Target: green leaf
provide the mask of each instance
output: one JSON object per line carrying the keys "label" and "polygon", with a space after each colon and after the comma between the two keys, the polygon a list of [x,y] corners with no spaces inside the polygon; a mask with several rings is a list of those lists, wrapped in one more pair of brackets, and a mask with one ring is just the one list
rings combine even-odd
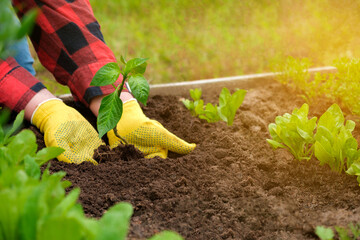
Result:
{"label": "green leaf", "polygon": [[116,126],[120,119],[123,111],[123,104],[118,95],[116,91],[113,93],[108,95],[103,98],[101,103],[97,120],[97,127],[99,132],[99,136],[100,138],[105,134]]}
{"label": "green leaf", "polygon": [[80,193],[80,189],[78,188],[76,188],[66,195],[66,196],[56,207],[53,211],[53,216],[57,216],[59,217],[63,215],[67,215],[65,214],[70,211],[71,208],[75,206],[76,203]]}
{"label": "green leaf", "polygon": [[16,118],[10,130],[6,133],[5,138],[5,144],[7,140],[19,127],[20,127],[24,119],[24,110],[22,110],[16,117]]}
{"label": "green leaf", "polygon": [[36,19],[38,14],[38,12],[36,9],[32,9],[24,16],[21,22],[21,26],[18,31],[16,37],[19,40],[26,36],[26,35],[31,33],[32,30]]}
{"label": "green leaf", "polygon": [[322,240],[329,240],[333,239],[334,235],[333,230],[331,228],[327,228],[322,226],[317,226],[315,230],[316,235]]}
{"label": "green leaf", "polygon": [[286,147],[282,144],[278,142],[271,139],[266,139],[266,141],[275,149],[280,148],[284,148]]}
{"label": "green leaf", "polygon": [[48,148],[44,148],[37,152],[35,159],[40,166],[47,162],[48,161],[54,158],[55,158],[61,154],[65,151],[63,148],[57,147],[46,147]]}
{"label": "green leaf", "polygon": [[162,232],[161,232],[150,238],[149,240],[182,240],[183,238],[181,236],[174,232],[170,231],[164,231]]}
{"label": "green leaf", "polygon": [[194,102],[194,108],[195,116],[199,115],[204,113],[204,112],[203,108],[204,104],[203,100],[198,100]]}
{"label": "green leaf", "polygon": [[242,89],[237,90],[232,96],[227,88],[223,88],[220,94],[219,99],[219,104],[218,111],[220,118],[226,122],[229,126],[233,124],[233,120],[234,120],[237,109],[240,107],[245,97],[247,91]]}
{"label": "green leaf", "polygon": [[18,163],[22,161],[26,155],[34,156],[37,150],[36,138],[34,133],[30,130],[26,129],[17,134],[11,141],[8,145],[8,152],[10,153],[11,159],[14,163]]}
{"label": "green leaf", "polygon": [[348,236],[348,230],[342,227],[336,226],[335,227],[335,228],[339,236],[339,239],[344,240],[350,240],[353,239]]}
{"label": "green leaf", "polygon": [[126,76],[130,73],[134,74],[138,74],[138,73],[142,74],[145,72],[146,66],[146,60],[147,62],[148,58],[135,58],[128,61],[125,66],[124,72],[124,76]]}
{"label": "green leaf", "polygon": [[142,103],[146,106],[147,101],[149,94],[150,88],[148,83],[144,76],[140,74],[136,74],[136,75],[131,76],[128,81],[131,91],[133,95],[138,101]]}
{"label": "green leaf", "polygon": [[315,149],[314,147],[315,156],[320,162],[321,165],[328,164],[330,164],[334,162],[335,160],[335,158],[325,149],[321,143],[317,141],[316,143],[315,141]]}
{"label": "green leaf", "polygon": [[124,57],[122,56],[121,55],[120,60],[124,65],[126,65],[126,61]]}
{"label": "green leaf", "polygon": [[220,116],[219,116],[217,107],[215,104],[215,106],[210,103],[208,103],[205,108],[205,112],[204,110],[202,114],[199,115],[200,120],[201,119],[204,119],[208,121],[209,122],[216,122],[220,120]]}
{"label": "green leaf", "polygon": [[81,240],[85,238],[83,231],[83,227],[81,223],[77,219],[63,216],[62,217],[52,217],[48,218],[39,228],[37,238],[39,240],[50,240],[48,239],[57,240],[69,239],[74,240]]}
{"label": "green leaf", "polygon": [[119,239],[126,239],[130,219],[133,212],[131,204],[126,203],[118,203],[107,211],[99,221],[100,228],[96,240]]}
{"label": "green leaf", "polygon": [[356,161],[358,162],[355,162],[352,164],[351,165],[346,172],[347,174],[352,175],[360,176],[360,162]]}
{"label": "green leaf", "polygon": [[182,102],[188,110],[193,111],[194,109],[194,102],[189,100],[190,99],[183,99]]}
{"label": "green leaf", "polygon": [[337,104],[333,104],[333,105],[329,107],[325,113],[320,117],[318,124],[318,126],[323,126],[332,132],[337,132],[344,123],[344,117],[342,112],[340,108]]}
{"label": "green leaf", "polygon": [[105,65],[97,71],[90,84],[90,86],[103,86],[110,85],[116,82],[120,75],[121,71],[117,63],[109,63]]}
{"label": "green leaf", "polygon": [[347,120],[345,126],[345,128],[351,132],[354,130],[356,125],[354,121],[350,120]]}
{"label": "green leaf", "polygon": [[189,90],[191,98],[195,101],[200,100],[202,94],[202,90],[198,88],[194,89],[191,89]]}
{"label": "green leaf", "polygon": [[231,101],[233,106],[232,106],[235,111],[241,106],[243,102],[247,92],[248,91],[241,89],[237,90],[232,96],[232,97]]}
{"label": "green leaf", "polygon": [[26,155],[24,159],[24,169],[28,176],[29,176],[35,179],[40,179],[41,172],[40,169],[39,165],[36,162],[34,158],[29,156],[30,155]]}

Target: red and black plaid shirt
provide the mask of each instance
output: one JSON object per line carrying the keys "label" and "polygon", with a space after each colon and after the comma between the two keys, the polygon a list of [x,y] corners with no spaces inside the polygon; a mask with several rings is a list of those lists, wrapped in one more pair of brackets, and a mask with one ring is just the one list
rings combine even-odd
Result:
{"label": "red and black plaid shirt", "polygon": [[[58,82],[69,87],[73,95],[75,100],[80,101],[88,106],[92,98],[99,95],[108,94],[114,91],[113,86],[97,87],[90,87],[90,83],[97,70],[109,62],[116,62],[116,58],[105,42],[98,23],[94,16],[92,9],[88,0],[13,0],[13,5],[19,9],[19,18],[31,9],[38,8],[40,13],[38,17],[33,31],[30,38],[41,62],[55,77]],[[22,110],[36,93],[45,87],[40,82],[18,64],[12,57],[5,60],[0,60],[0,104],[16,111]],[[122,80],[120,75],[118,83]]]}

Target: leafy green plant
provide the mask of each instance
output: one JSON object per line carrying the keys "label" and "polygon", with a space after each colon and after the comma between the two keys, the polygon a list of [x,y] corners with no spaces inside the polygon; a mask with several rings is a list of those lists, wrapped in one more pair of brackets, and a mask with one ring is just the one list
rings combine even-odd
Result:
{"label": "leafy green plant", "polygon": [[[360,224],[356,224],[350,223],[347,227],[343,227],[337,226],[334,227],[337,233],[338,237],[337,239],[344,240],[355,240],[359,238],[360,236]],[[315,234],[322,240],[333,240],[335,236],[333,229],[331,228],[321,226],[317,226],[315,230]]]}
{"label": "leafy green plant", "polygon": [[219,106],[209,103],[208,102],[204,108],[204,103],[201,97],[202,93],[201,89],[190,89],[190,95],[193,101],[186,99],[182,101],[186,108],[190,111],[193,116],[197,116],[201,119],[203,119],[209,122],[216,122],[222,120],[226,122],[229,126],[233,124],[236,112],[243,102],[247,91],[242,89],[238,89],[234,94],[231,94],[229,90],[224,87],[221,92],[219,96]]}
{"label": "leafy green plant", "polygon": [[331,169],[340,173],[348,168],[353,162],[359,158],[360,154],[358,150],[358,144],[356,140],[351,134],[355,127],[355,123],[351,120],[347,120],[344,126],[344,117],[340,107],[336,104],[332,104],[320,118],[317,127],[317,131],[315,135],[315,157],[319,160],[321,165],[328,164],[331,168]]}
{"label": "leafy green plant", "polygon": [[359,100],[360,96],[360,85],[359,81],[360,73],[360,58],[341,58],[334,61],[334,64],[337,69],[337,71],[334,75],[335,80],[331,82],[332,87],[331,91],[336,98],[340,100],[342,104],[346,107],[354,114],[360,115],[360,104]]}
{"label": "leafy green plant", "polygon": [[[121,91],[122,91],[127,80],[133,95],[138,101],[146,105],[150,88],[147,81],[143,75],[145,72],[147,65],[147,58],[135,58],[127,61],[121,56],[121,62],[125,65],[122,69],[115,63],[108,63],[98,70],[90,84],[92,86],[101,86],[112,85],[115,90],[113,93],[106,96],[102,99],[97,120],[97,126],[99,133],[99,138],[112,129],[113,129],[116,136],[121,139],[123,143],[127,144],[126,140],[117,134],[116,126],[121,118],[123,110],[123,103],[120,97]],[[123,79],[120,85],[115,86],[115,83],[119,77],[122,73]]]}
{"label": "leafy green plant", "polygon": [[[101,240],[126,239],[130,218],[133,212],[131,204],[125,203],[119,203],[112,207],[98,220],[85,217],[82,207],[77,201],[81,190],[75,188],[65,195],[65,189],[72,184],[68,181],[61,181],[66,172],[50,173],[49,166],[41,173],[40,166],[62,153],[63,149],[55,147],[45,148],[37,152],[36,136],[31,130],[23,130],[16,135],[10,136],[21,124],[24,115],[23,111],[18,115],[12,127],[6,130],[2,127],[9,114],[1,111],[0,116],[0,201],[0,239],[43,240],[47,239],[58,240],[62,239],[77,240],[87,239],[92,240]],[[167,231],[154,236],[153,239],[182,239],[178,234]]]}
{"label": "leafy green plant", "polygon": [[267,139],[267,142],[275,149],[279,148],[283,148],[289,150],[293,154],[296,159],[301,160],[309,160],[313,153],[314,136],[314,132],[316,125],[317,118],[315,117],[308,119],[309,106],[305,102],[300,109],[294,109],[292,114],[286,113],[282,116],[277,116],[274,123],[269,124],[268,128],[272,139]]}
{"label": "leafy green plant", "polygon": [[315,230],[316,235],[322,240],[332,240],[335,235],[334,234],[333,230],[331,228],[327,228],[322,226],[317,226]]}
{"label": "leafy green plant", "polygon": [[311,104],[314,99],[327,93],[329,78],[328,80],[327,75],[323,74],[317,73],[312,80],[308,70],[311,65],[311,61],[307,58],[295,58],[290,56],[285,59],[281,64],[277,64],[274,70],[277,71],[276,78],[277,81],[284,85],[288,85],[301,93],[300,95],[307,103]]}
{"label": "leafy green plant", "polygon": [[193,116],[197,116],[204,113],[203,109],[204,103],[202,99],[201,101],[202,90],[197,88],[195,89],[191,89],[189,90],[190,94],[190,96],[193,100],[193,101],[186,99],[182,100],[182,101],[186,108],[190,111]]}
{"label": "leafy green plant", "polygon": [[307,58],[300,58],[302,59],[291,57],[293,56],[289,56],[282,62],[275,65],[273,69],[275,70],[277,74],[276,77],[277,81],[278,81],[283,84],[288,84],[293,87],[299,89],[304,89],[304,85],[305,87],[310,78],[310,73],[309,75],[308,69],[311,65],[311,61]]}
{"label": "leafy green plant", "polygon": [[15,15],[11,8],[10,1],[6,0],[0,0],[0,24],[1,22],[0,29],[0,58],[4,59],[10,55],[11,53],[8,48],[8,47],[24,37],[31,31],[37,15],[37,11],[33,10],[28,13],[24,16],[20,25],[15,17]]}
{"label": "leafy green plant", "polygon": [[219,99],[219,103],[218,112],[220,117],[223,121],[227,122],[228,125],[232,125],[237,109],[240,107],[244,100],[247,91],[242,89],[237,90],[232,96],[230,92],[227,88],[223,88],[220,94]]}

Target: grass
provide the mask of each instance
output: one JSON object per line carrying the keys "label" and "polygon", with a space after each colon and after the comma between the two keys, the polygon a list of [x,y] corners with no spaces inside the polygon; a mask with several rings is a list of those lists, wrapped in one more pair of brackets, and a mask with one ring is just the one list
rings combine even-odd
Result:
{"label": "grass", "polygon": [[[146,76],[151,84],[194,80],[238,75],[270,71],[273,64],[290,55],[299,58],[307,57],[311,59],[315,66],[331,65],[335,58],[358,56],[360,52],[360,30],[357,26],[360,18],[359,6],[360,2],[351,0],[338,1],[334,0],[307,0],[299,1],[281,0],[277,1],[267,0],[246,1],[224,0],[116,0],[110,1],[90,0],[96,17],[100,23],[106,41],[117,57],[124,55],[129,59],[135,57],[150,57]],[[40,67],[39,74],[40,79],[44,72]]]}

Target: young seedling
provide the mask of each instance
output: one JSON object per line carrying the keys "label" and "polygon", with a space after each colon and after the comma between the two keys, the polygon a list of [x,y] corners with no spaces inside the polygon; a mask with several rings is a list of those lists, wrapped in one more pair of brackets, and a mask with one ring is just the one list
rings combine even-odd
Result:
{"label": "young seedling", "polygon": [[190,111],[193,116],[197,116],[203,113],[203,107],[204,103],[202,99],[201,101],[202,90],[197,88],[195,89],[191,89],[189,90],[191,98],[193,99],[193,101],[186,99],[182,100],[182,101],[186,108]]}
{"label": "young seedling", "polygon": [[321,165],[328,164],[331,168],[331,169],[340,173],[350,167],[354,161],[358,159],[360,155],[358,151],[358,144],[356,140],[352,135],[356,123],[348,119],[344,125],[345,120],[342,112],[340,108],[337,104],[333,104],[320,118],[318,124],[315,136],[315,157],[319,160]]}
{"label": "young seedling", "polygon": [[[338,237],[338,238],[335,239],[344,240],[355,240],[359,238],[360,236],[360,225],[358,222],[357,224],[349,223],[348,226],[344,227],[336,226],[334,227],[337,233]],[[315,234],[322,240],[333,240],[335,236],[333,229],[331,228],[321,226],[317,226],[315,230]]]}
{"label": "young seedling", "polygon": [[197,116],[201,119],[203,119],[209,122],[216,122],[222,120],[226,122],[230,127],[232,125],[237,110],[241,105],[245,97],[247,91],[242,89],[238,89],[234,94],[231,94],[229,90],[224,87],[221,92],[219,98],[219,106],[209,103],[204,107],[204,103],[201,97],[202,93],[201,89],[190,89],[190,95],[193,101],[186,99],[182,101],[183,103],[193,116]]}
{"label": "young seedling", "polygon": [[272,139],[267,139],[267,142],[275,149],[279,148],[283,148],[289,150],[293,154],[296,159],[301,160],[308,160],[311,158],[313,151],[313,145],[315,141],[314,136],[314,132],[316,125],[317,118],[315,117],[308,119],[309,106],[305,102],[300,109],[294,109],[292,114],[286,113],[282,116],[277,116],[274,123],[269,124],[269,131]]}
{"label": "young seedling", "polygon": [[[112,129],[113,129],[116,136],[125,144],[127,144],[126,140],[118,134],[116,127],[117,124],[121,118],[123,111],[123,103],[120,97],[120,95],[124,87],[126,81],[128,81],[129,86],[134,97],[146,106],[150,88],[147,81],[143,75],[146,69],[147,63],[146,64],[147,58],[135,58],[127,61],[121,56],[121,61],[125,66],[121,69],[117,63],[109,63],[98,70],[90,84],[92,86],[102,86],[111,85],[114,87],[115,91],[102,99],[97,120],[97,126],[100,138],[106,133]],[[115,83],[119,77],[122,73],[123,79],[120,85],[116,86]]]}

